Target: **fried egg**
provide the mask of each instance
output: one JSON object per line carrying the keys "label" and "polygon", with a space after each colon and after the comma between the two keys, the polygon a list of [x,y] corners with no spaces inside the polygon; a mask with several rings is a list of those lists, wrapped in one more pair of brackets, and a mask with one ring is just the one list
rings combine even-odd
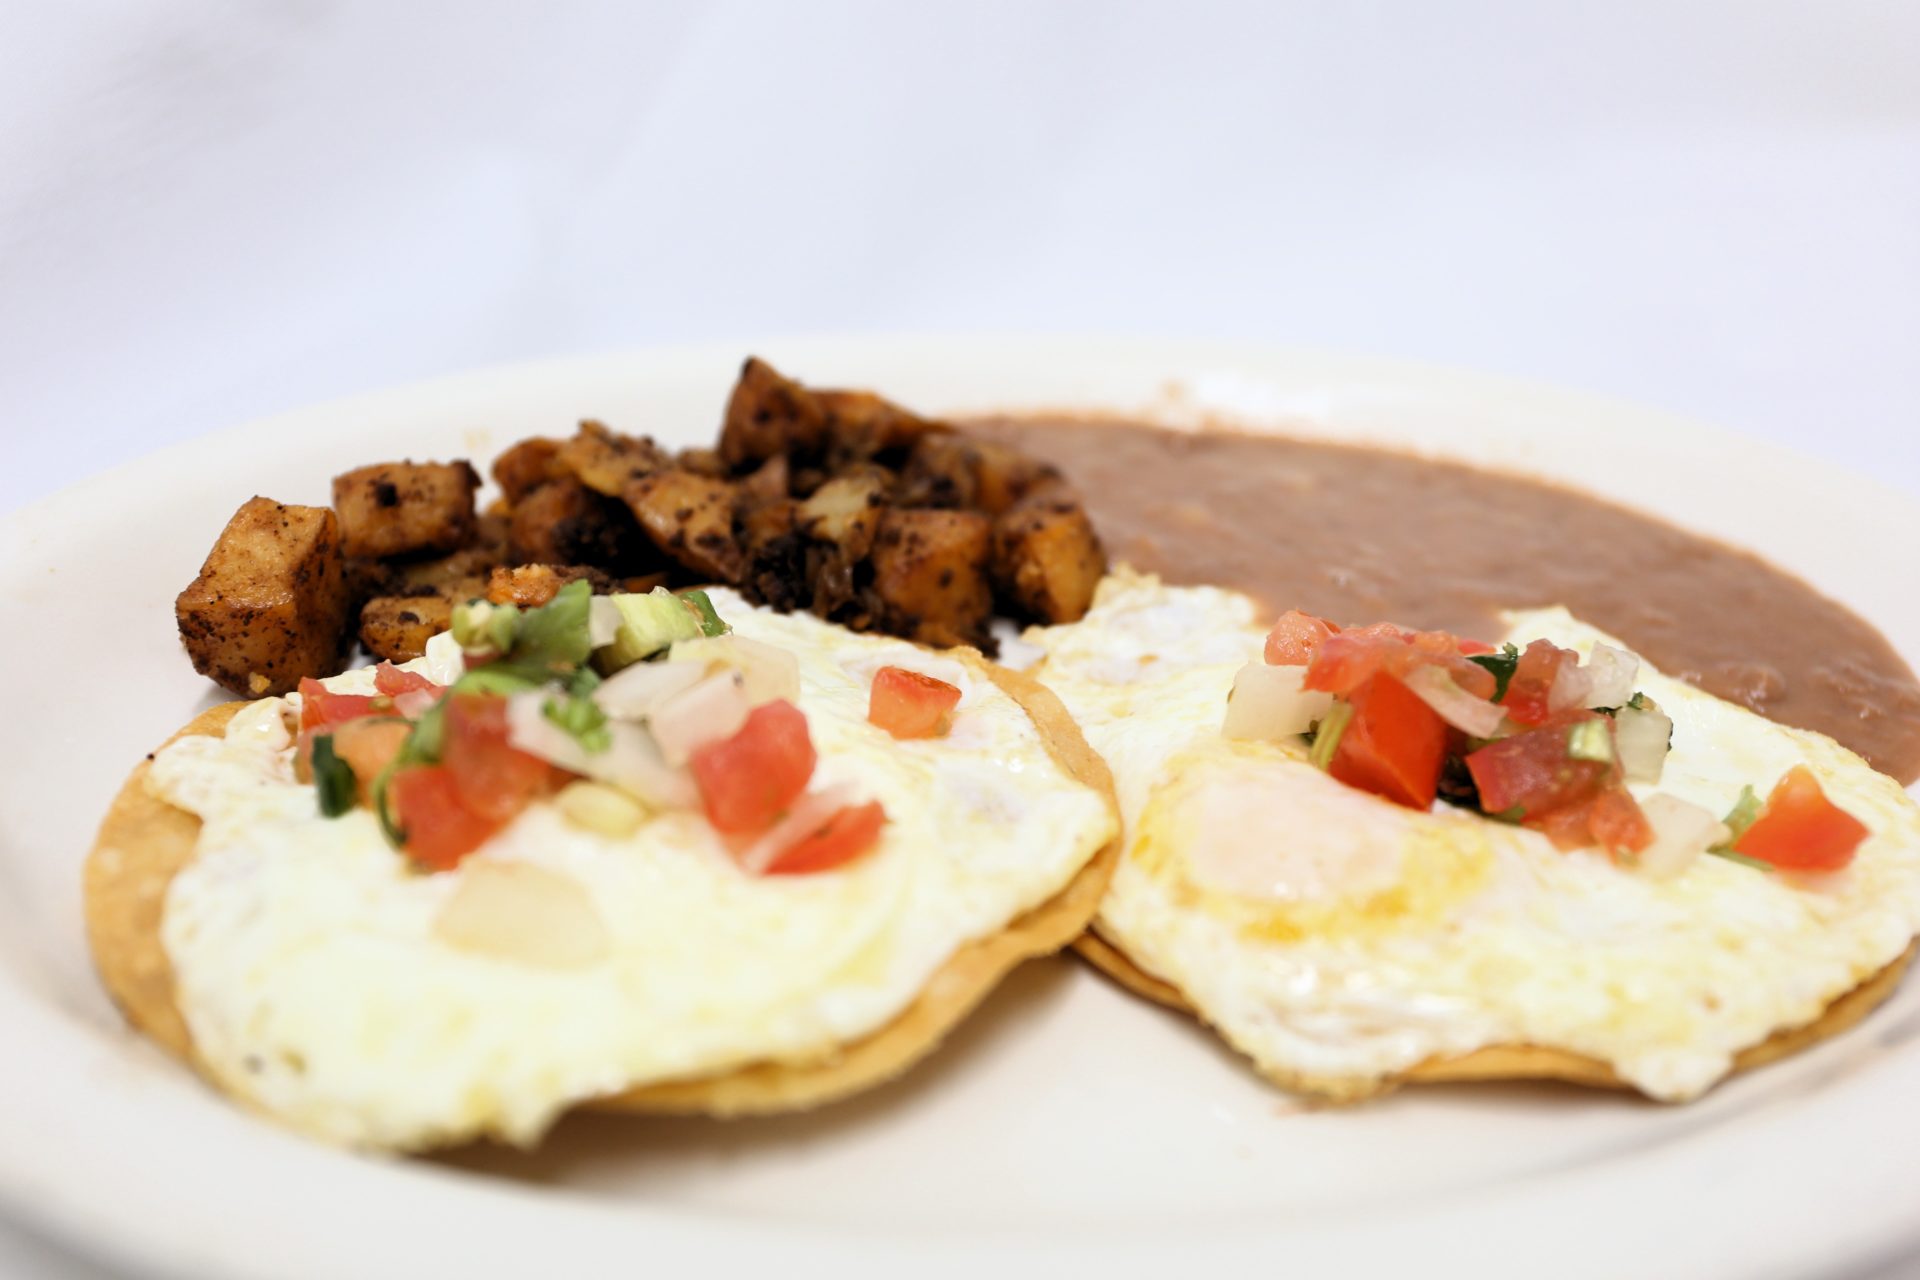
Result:
{"label": "fried egg", "polygon": [[[1677,1102],[1697,1096],[1729,1072],[1739,1051],[1818,1018],[1830,1004],[1899,958],[1920,930],[1920,807],[1896,784],[1826,737],[1768,721],[1642,665],[1638,685],[1675,719],[1673,743],[1658,790],[1724,814],[1749,784],[1762,794],[1793,764],[1810,765],[1829,796],[1870,830],[1847,870],[1818,877],[1771,874],[1709,855],[1662,881],[1593,851],[1559,852],[1543,835],[1442,805],[1419,813],[1340,784],[1309,764],[1304,744],[1228,740],[1220,725],[1236,670],[1259,657],[1268,623],[1246,596],[1210,587],[1177,588],[1124,572],[1109,577],[1084,621],[1026,634],[1046,655],[1034,673],[1056,690],[1113,769],[1125,825],[1123,858],[1095,923],[1098,934],[1148,976],[1174,987],[1203,1019],[1277,1082],[1339,1098],[1368,1095],[1422,1066],[1497,1046],[1537,1046],[1587,1056],[1650,1097]],[[1585,654],[1610,638],[1558,608],[1507,616],[1512,642],[1543,638]]]}
{"label": "fried egg", "polygon": [[[754,1064],[817,1064],[898,1017],[961,946],[993,935],[1064,890],[1116,832],[1109,798],[1065,773],[1026,711],[976,665],[884,637],[854,634],[804,615],[777,615],[718,590],[713,600],[739,635],[785,648],[799,659],[802,707],[818,754],[817,786],[847,782],[884,805],[889,820],[875,849],[846,867],[806,876],[748,875],[699,812],[661,812],[624,839],[592,833],[539,801],[453,871],[424,875],[391,847],[368,810],[321,818],[312,786],[296,781],[285,699],[264,699],[235,714],[224,737],[183,737],[158,753],[146,778],[152,794],[202,820],[194,856],[168,886],[160,933],[197,1060],[223,1088],[303,1131],[338,1143],[408,1150],[487,1134],[530,1143],[568,1106],[643,1084],[704,1078]],[[870,678],[886,664],[917,669],[962,689],[949,736],[901,743],[866,721]],[[417,667],[443,682],[459,672],[443,641]],[[371,692],[371,672],[355,671],[325,682],[338,692]]]}

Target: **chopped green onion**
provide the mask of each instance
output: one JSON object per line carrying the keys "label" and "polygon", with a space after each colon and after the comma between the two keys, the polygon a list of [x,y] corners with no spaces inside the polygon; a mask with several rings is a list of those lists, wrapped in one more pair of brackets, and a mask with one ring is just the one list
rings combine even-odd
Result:
{"label": "chopped green onion", "polygon": [[350,767],[336,755],[330,734],[317,737],[313,741],[311,761],[321,815],[330,818],[341,816],[354,807],[356,796],[356,779]]}
{"label": "chopped green onion", "polygon": [[490,663],[467,672],[460,677],[452,687],[454,693],[474,693],[508,695],[532,691],[547,683],[552,674],[541,667],[515,659]]}
{"label": "chopped green onion", "polygon": [[732,630],[719,616],[707,592],[698,588],[679,593],[679,598],[690,606],[700,623],[703,636],[713,637],[725,634]]}
{"label": "chopped green onion", "polygon": [[1771,864],[1739,853],[1723,845],[1709,848],[1707,853],[1765,872],[1770,872],[1774,869]]}
{"label": "chopped green onion", "polygon": [[1568,756],[1573,759],[1604,763],[1611,763],[1615,757],[1614,745],[1608,720],[1601,719],[1578,722],[1568,730]]}
{"label": "chopped green onion", "polygon": [[1485,815],[1495,820],[1516,825],[1520,824],[1525,818],[1525,806],[1515,805],[1503,811]]}
{"label": "chopped green onion", "polygon": [[1470,655],[1468,660],[1492,673],[1496,680],[1495,690],[1490,700],[1497,703],[1503,699],[1520,657],[1520,652],[1514,644],[1507,642],[1499,653]]}
{"label": "chopped green onion", "polygon": [[570,696],[577,698],[588,698],[603,682],[603,678],[591,666],[582,666],[568,681],[566,687]]}
{"label": "chopped green onion", "polygon": [[1309,759],[1312,764],[1323,771],[1329,769],[1340,740],[1351,721],[1354,713],[1351,704],[1342,700],[1336,700],[1326,716],[1322,718],[1316,727]]}
{"label": "chopped green onion", "polygon": [[542,716],[572,736],[588,754],[606,751],[613,743],[606,713],[589,697],[549,697],[542,705]]}
{"label": "chopped green onion", "polygon": [[1732,808],[1723,820],[1730,833],[1724,847],[1729,847],[1740,839],[1759,817],[1762,807],[1762,802],[1750,786],[1743,786],[1741,793]]}

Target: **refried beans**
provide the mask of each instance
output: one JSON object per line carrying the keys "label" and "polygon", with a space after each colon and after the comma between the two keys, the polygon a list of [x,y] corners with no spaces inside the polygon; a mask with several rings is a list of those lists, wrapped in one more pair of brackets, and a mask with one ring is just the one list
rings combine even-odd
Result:
{"label": "refried beans", "polygon": [[1905,784],[1920,776],[1920,682],[1875,628],[1791,575],[1751,555],[1609,502],[1543,481],[1377,449],[1216,430],[1190,433],[1120,422],[1035,417],[986,419],[967,424],[969,431],[1016,446],[1060,466],[1081,494],[1112,559],[1184,583],[1209,583],[1245,590],[1275,612],[1294,607],[1350,625],[1383,620],[1481,638],[1501,634],[1500,610],[1556,604],[1620,637],[1664,671],[1777,720],[1828,734]]}

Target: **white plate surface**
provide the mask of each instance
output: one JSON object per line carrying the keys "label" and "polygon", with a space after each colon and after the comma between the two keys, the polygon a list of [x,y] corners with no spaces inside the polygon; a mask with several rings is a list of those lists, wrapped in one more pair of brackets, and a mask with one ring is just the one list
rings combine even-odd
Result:
{"label": "white plate surface", "polygon": [[108,473],[0,522],[0,668],[10,675],[0,766],[0,1194],[7,1210],[107,1259],[168,1275],[386,1276],[555,1274],[758,1267],[953,1274],[1063,1267],[1129,1275],[1251,1263],[1307,1274],[1466,1271],[1488,1276],[1808,1275],[1872,1265],[1920,1239],[1920,986],[1914,983],[1858,1030],[1680,1109],[1558,1087],[1422,1088],[1351,1111],[1310,1111],[1266,1087],[1195,1026],[1123,996],[1066,959],[1027,966],[932,1060],[890,1088],[815,1114],[763,1122],[569,1120],[538,1153],[445,1163],[367,1159],[318,1147],[235,1110],[125,1030],[93,980],[80,932],[79,868],[100,813],[138,756],[215,699],[178,650],[170,606],[231,510],[251,493],[324,504],[332,473],[382,457],[476,456],[589,414],[678,444],[709,440],[742,352],[753,348],[807,382],[869,386],[931,413],[1034,405],[1142,410],[1172,421],[1213,412],[1302,433],[1383,442],[1567,479],[1760,551],[1865,615],[1912,661],[1920,658],[1920,602],[1894,549],[1920,545],[1920,509],[1869,480],[1708,427],[1568,392],[1445,370],[1255,347],[1136,340],[964,339],[793,341],[595,357],[483,372],[297,412],[202,439]]}

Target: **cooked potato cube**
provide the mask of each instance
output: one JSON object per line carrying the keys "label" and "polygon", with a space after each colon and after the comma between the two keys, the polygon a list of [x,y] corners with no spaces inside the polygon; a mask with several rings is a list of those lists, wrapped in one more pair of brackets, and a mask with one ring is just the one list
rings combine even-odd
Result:
{"label": "cooked potato cube", "polygon": [[740,535],[748,563],[743,586],[750,597],[783,612],[809,607],[810,598],[806,568],[806,540],[797,530],[799,503],[787,499],[749,508],[740,514]]}
{"label": "cooked potato cube", "polygon": [[302,677],[337,673],[344,657],[351,605],[336,514],[325,508],[285,505],[257,496],[241,506],[225,526],[194,581],[176,598],[176,617],[181,638],[197,671],[238,695],[255,698],[291,691]]}
{"label": "cooked potato cube", "polygon": [[942,434],[923,437],[914,447],[908,462],[901,472],[898,499],[902,504],[916,507],[971,508],[975,502],[977,483],[975,456],[970,442],[960,435]]}
{"label": "cooked potato cube", "polygon": [[789,453],[809,460],[819,455],[826,441],[826,414],[812,392],[780,374],[758,357],[751,357],[745,362],[726,409],[719,444],[720,457],[737,472],[776,456]]}
{"label": "cooked potato cube", "polygon": [[888,482],[887,474],[877,468],[865,468],[827,481],[800,504],[796,514],[798,526],[809,538],[836,545],[850,562],[866,558],[878,527]]}
{"label": "cooked potato cube", "polygon": [[669,455],[650,439],[616,433],[600,422],[589,420],[581,423],[575,436],[562,444],[556,456],[558,463],[593,491],[612,497],[620,497],[626,485],[636,478],[671,464]]}
{"label": "cooked potato cube", "polygon": [[1060,483],[1060,473],[1051,465],[1029,457],[1009,447],[984,441],[970,441],[975,484],[975,506],[993,515],[999,515],[1030,494]]}
{"label": "cooked potato cube", "polygon": [[1095,590],[1106,569],[1106,556],[1085,510],[1069,497],[1036,496],[1014,506],[996,519],[994,532],[993,571],[995,585],[1012,611],[1048,624],[1078,621],[1091,604]]}
{"label": "cooked potato cube", "polygon": [[550,602],[561,588],[576,580],[587,580],[594,594],[604,594],[613,588],[614,582],[603,571],[587,566],[536,565],[504,566],[494,569],[486,585],[484,596],[493,604],[513,604],[523,607],[536,607]]}
{"label": "cooked potato cube", "polygon": [[474,495],[480,478],[465,460],[451,463],[387,463],[358,468],[338,476],[333,480],[333,505],[339,517],[343,552],[348,556],[381,558],[425,552],[449,552],[466,544],[473,534],[475,518]]}
{"label": "cooked potato cube", "polygon": [[423,655],[427,641],[436,634],[449,628],[456,600],[440,595],[378,597],[366,603],[360,614],[359,638],[368,651],[379,658],[396,663],[412,660]]}
{"label": "cooked potato cube", "polygon": [[672,467],[632,480],[623,495],[631,510],[658,547],[683,565],[720,583],[739,584],[746,568],[746,556],[734,531],[735,485]]}
{"label": "cooked potato cube", "polygon": [[968,644],[984,647],[989,642],[986,627],[992,604],[988,573],[991,550],[991,520],[977,512],[922,509],[891,509],[883,515],[872,551],[873,590],[884,610],[884,621],[888,629],[920,642],[940,646]]}
{"label": "cooked potato cube", "polygon": [[532,437],[518,442],[497,456],[492,465],[491,472],[510,507],[541,485],[571,473],[559,460],[562,441],[544,437]]}
{"label": "cooked potato cube", "polygon": [[830,442],[831,465],[837,467],[878,459],[898,464],[924,435],[952,431],[946,424],[921,417],[869,391],[823,390],[812,393],[827,416],[827,431]]}
{"label": "cooked potato cube", "polygon": [[514,563],[594,564],[622,570],[642,568],[660,559],[633,515],[622,503],[595,493],[571,475],[542,485],[528,493],[514,508],[505,559]]}

